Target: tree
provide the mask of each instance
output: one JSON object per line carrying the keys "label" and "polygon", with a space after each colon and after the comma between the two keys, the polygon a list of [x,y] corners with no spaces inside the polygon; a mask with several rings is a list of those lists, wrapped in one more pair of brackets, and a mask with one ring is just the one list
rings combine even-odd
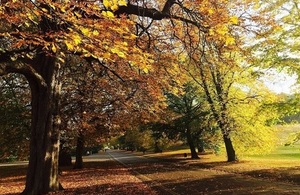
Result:
{"label": "tree", "polygon": [[299,75],[299,70],[298,66],[299,62],[299,33],[300,29],[299,18],[299,2],[295,0],[285,0],[281,1],[277,0],[271,3],[267,2],[262,2],[264,10],[261,10],[268,13],[268,14],[276,19],[275,21],[278,26],[269,36],[264,36],[259,38],[253,45],[253,52],[255,52],[258,58],[257,66],[263,68],[267,69],[271,68],[275,69],[279,71],[285,71],[289,73],[295,73]]}
{"label": "tree", "polygon": [[[211,1],[204,5],[210,8],[207,15],[208,19],[209,33],[205,34],[199,36],[199,32],[197,28],[192,29],[188,32],[182,35],[178,33],[186,51],[182,53],[182,64],[189,64],[188,72],[194,79],[197,84],[203,89],[211,111],[222,133],[226,149],[228,161],[233,161],[237,160],[236,153],[233,146],[231,136],[233,128],[234,119],[230,113],[230,106],[236,107],[239,105],[234,105],[231,101],[233,92],[239,88],[234,85],[240,85],[241,88],[248,86],[243,83],[239,84],[239,78],[248,78],[256,79],[249,73],[255,71],[251,68],[254,56],[247,47],[245,36],[255,37],[255,35],[262,36],[266,35],[274,30],[273,24],[273,20],[266,20],[266,14],[255,11],[256,3],[243,2],[233,5],[232,2],[225,1],[217,2]],[[250,14],[248,10],[254,10]],[[254,25],[247,25],[250,23]]]}
{"label": "tree", "polygon": [[[134,128],[136,129],[131,129],[127,131],[126,132],[123,136],[119,137],[119,140],[123,143],[120,143],[122,146],[128,150],[134,151],[136,150],[144,152],[152,147],[154,143],[152,142],[154,141],[152,135],[151,131],[147,130],[143,130],[140,128]],[[123,142],[122,140],[123,138]]]}
{"label": "tree", "polygon": [[[1,24],[1,50],[0,59],[1,63],[0,76],[13,72],[23,74],[29,82],[31,91],[32,117],[30,147],[30,156],[25,190],[22,194],[40,194],[59,189],[58,174],[59,126],[61,121],[59,111],[61,87],[61,67],[64,63],[64,57],[69,53],[76,54],[89,62],[93,61],[100,66],[107,68],[110,72],[128,79],[142,74],[139,70],[147,71],[146,67],[150,65],[151,56],[146,54],[140,55],[142,51],[133,44],[134,37],[130,30],[133,23],[124,17],[112,18],[112,12],[108,11],[101,13],[102,5],[91,3],[79,3],[71,1],[65,2],[44,1],[24,2],[8,1],[1,3]],[[104,42],[103,39],[110,40]],[[122,65],[122,70],[118,67]]]}
{"label": "tree", "polygon": [[[172,41],[180,37],[185,41],[190,40],[191,27],[198,30],[199,40],[209,32],[210,27],[219,32],[216,37],[224,37],[218,25],[214,26],[210,22],[223,23],[223,20],[219,21],[220,15],[216,14],[211,17],[206,17],[217,4],[226,6],[225,1],[209,4],[208,0],[202,1],[183,2],[174,0],[146,1],[110,1],[106,0],[100,1],[76,1],[70,0],[54,1],[48,0],[38,1],[1,1],[0,12],[1,21],[0,36],[0,75],[5,75],[12,72],[23,74],[28,81],[31,89],[32,115],[32,120],[30,146],[30,157],[25,189],[23,194],[40,194],[59,189],[57,161],[59,146],[59,128],[61,124],[60,111],[60,97],[62,80],[61,69],[65,62],[65,56],[69,54],[78,56],[92,65],[103,67],[112,74],[123,80],[137,80],[146,86],[151,84],[152,88],[151,96],[157,95],[161,98],[160,91],[155,88],[166,85],[164,75],[178,76],[175,60],[177,56],[173,54],[180,51],[185,47],[178,46]],[[226,41],[232,42],[232,38],[225,36]],[[178,33],[189,35],[182,38]],[[234,24],[237,19],[233,19]]]}
{"label": "tree", "polygon": [[[98,4],[94,2],[87,2],[63,1],[59,2],[51,1],[25,1],[1,1],[1,35],[0,76],[13,72],[24,74],[29,83],[32,97],[32,121],[30,145],[30,157],[25,189],[23,194],[40,194],[59,189],[57,162],[59,146],[59,131],[60,119],[59,110],[61,87],[61,67],[64,63],[64,58],[68,53],[77,55],[91,63],[95,63],[105,68],[112,73],[123,79],[128,79],[136,77],[141,77],[149,72],[151,68],[152,57],[134,45],[133,23],[121,15],[128,14],[145,16],[156,19],[170,18],[169,9],[175,2],[167,1],[160,18],[156,17],[156,10],[129,4],[126,6],[126,1],[120,1],[119,6],[108,1]],[[119,17],[115,18],[113,12]]]}
{"label": "tree", "polygon": [[203,124],[207,125],[206,121],[210,113],[208,110],[206,102],[202,98],[198,92],[196,88],[191,81],[183,86],[183,94],[179,95],[168,93],[167,96],[167,100],[169,107],[169,109],[178,115],[171,122],[169,131],[171,131],[176,134],[176,133],[180,133],[184,135],[190,148],[191,154],[191,158],[195,159],[199,158],[199,157],[195,149],[196,147],[196,141],[200,138],[203,131],[204,131]]}
{"label": "tree", "polygon": [[[257,57],[256,66],[262,69],[275,69],[278,73],[283,72],[291,74],[295,74],[298,76],[297,81],[299,84],[299,61],[300,63],[299,54],[299,38],[300,26],[299,9],[300,5],[297,0],[283,1],[276,0],[271,3],[269,2],[262,2],[263,6],[263,11],[269,13],[269,16],[273,16],[277,25],[278,25],[275,31],[273,31],[270,35],[261,37],[254,42],[253,47],[253,51]],[[299,112],[299,95],[298,91],[294,91],[295,94],[291,95],[290,97],[282,98],[277,102],[268,106],[273,108],[283,120],[296,113]],[[298,133],[295,136],[289,144],[297,140]]]}
{"label": "tree", "polygon": [[[84,147],[88,143],[96,143],[100,141],[107,140],[112,136],[119,133],[124,133],[124,129],[128,129],[133,126],[137,126],[145,120],[152,120],[155,118],[152,113],[154,108],[158,112],[160,111],[155,107],[159,106],[159,96],[149,94],[152,90],[149,86],[145,86],[143,83],[133,80],[123,80],[112,74],[104,68],[88,66],[86,62],[72,56],[67,60],[63,71],[65,76],[64,83],[62,87],[62,119],[64,125],[63,129],[67,131],[73,131],[73,135],[77,135],[75,168],[82,168],[83,164],[82,157],[84,151]],[[138,118],[139,120],[135,122]]]}

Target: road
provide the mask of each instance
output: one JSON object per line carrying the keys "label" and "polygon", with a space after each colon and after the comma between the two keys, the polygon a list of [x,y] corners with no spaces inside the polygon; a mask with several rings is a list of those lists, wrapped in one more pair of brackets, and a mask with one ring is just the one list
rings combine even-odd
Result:
{"label": "road", "polygon": [[[124,151],[110,150],[105,153],[104,152],[87,156],[84,156],[84,162],[101,161],[109,161],[114,160],[118,162],[129,169],[134,176],[141,180],[145,184],[155,190],[158,194],[169,195],[182,195],[191,194],[189,195],[207,194],[211,195],[218,194],[224,195],[231,194],[260,194],[273,195],[280,194],[289,195],[300,194],[300,186],[296,184],[284,182],[280,182],[275,180],[269,179],[256,178],[245,175],[202,167],[196,166],[190,166],[188,159],[184,160],[168,160],[156,158],[150,158],[134,155],[134,153]],[[0,166],[7,166],[22,165],[26,166],[28,162],[19,162],[15,163],[10,163],[0,164]],[[111,169],[112,172],[119,169]]]}

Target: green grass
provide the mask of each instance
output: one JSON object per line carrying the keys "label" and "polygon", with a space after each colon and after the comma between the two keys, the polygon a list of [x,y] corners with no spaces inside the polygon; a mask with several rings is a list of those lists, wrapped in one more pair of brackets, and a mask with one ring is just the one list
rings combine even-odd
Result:
{"label": "green grass", "polygon": [[300,127],[299,123],[294,125],[290,125],[280,126],[277,127],[279,131],[278,133],[279,141],[277,148],[274,149],[271,153],[263,155],[250,155],[246,157],[257,159],[276,160],[300,160],[300,143],[297,143],[293,145],[286,146],[283,144],[288,143],[291,135],[295,133],[300,131]]}
{"label": "green grass", "polygon": [[269,154],[261,155],[249,155],[248,157],[256,158],[260,159],[277,160],[285,160],[283,159],[290,160],[300,160],[300,145],[295,145],[293,146],[278,146],[274,151]]}

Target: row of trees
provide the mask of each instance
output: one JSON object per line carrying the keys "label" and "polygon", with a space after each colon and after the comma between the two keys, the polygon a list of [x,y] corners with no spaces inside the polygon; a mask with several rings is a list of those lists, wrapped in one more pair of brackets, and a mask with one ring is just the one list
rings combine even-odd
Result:
{"label": "row of trees", "polygon": [[[237,160],[236,149],[243,150],[254,147],[263,148],[266,144],[270,147],[273,141],[270,126],[272,121],[278,117],[273,103],[278,100],[258,83],[259,67],[277,66],[277,62],[292,62],[290,71],[294,71],[298,58],[285,53],[294,51],[285,46],[290,43],[290,36],[296,36],[299,31],[298,21],[284,13],[287,10],[296,17],[299,5],[296,1],[280,1],[272,3],[256,1],[231,2],[226,0],[213,1],[209,0],[193,1],[161,0],[153,1],[126,0],[112,1],[107,0],[93,1],[52,0],[22,1],[5,1],[0,2],[0,75],[10,75],[14,84],[25,87],[29,84],[31,103],[31,122],[30,133],[25,133],[28,122],[24,116],[24,129],[17,130],[30,138],[30,156],[25,190],[22,194],[41,194],[61,189],[58,179],[58,156],[61,140],[70,137],[76,139],[77,147],[76,167],[82,167],[83,141],[89,137],[100,140],[128,129],[136,129],[140,126],[150,124],[157,136],[162,135],[161,131],[170,136],[184,136],[189,144],[193,158],[197,158],[195,148],[206,135],[214,137],[218,131],[225,145],[228,161]],[[23,113],[28,113],[28,99],[19,97],[21,103],[13,103],[14,109],[21,105]],[[11,76],[11,72],[21,74],[28,81],[23,85],[19,76]],[[281,24],[293,23],[283,28],[278,28],[279,20]],[[3,123],[3,131],[7,131],[9,124]],[[15,112],[11,107],[3,110]],[[10,106],[2,101],[1,105]],[[1,84],[5,88],[5,79]],[[288,36],[287,29],[292,31]],[[286,8],[281,12],[280,7]]]}

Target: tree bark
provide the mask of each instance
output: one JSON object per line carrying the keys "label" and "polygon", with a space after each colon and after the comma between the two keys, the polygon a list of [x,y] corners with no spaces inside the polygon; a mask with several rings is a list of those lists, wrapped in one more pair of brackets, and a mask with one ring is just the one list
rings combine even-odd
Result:
{"label": "tree bark", "polygon": [[230,162],[237,161],[237,159],[234,148],[233,147],[232,142],[229,136],[228,136],[224,134],[223,137],[223,139],[225,144],[227,155],[227,161]]}
{"label": "tree bark", "polygon": [[60,119],[59,112],[60,82],[60,76],[59,65],[55,63],[55,58],[48,56],[45,54],[39,54],[32,66],[38,74],[42,77],[46,84],[47,85],[41,85],[39,80],[29,75],[25,75],[29,82],[31,90],[32,118],[31,124],[30,151],[29,165],[28,166],[25,189],[21,194],[28,195],[46,194],[50,191],[56,191],[60,189],[60,185],[58,181],[58,166],[59,144],[59,131]]}
{"label": "tree bark", "polygon": [[194,159],[199,159],[199,157],[196,151],[194,143],[192,137],[190,127],[187,127],[186,132],[186,136],[188,144],[190,148],[191,154],[191,158]]}
{"label": "tree bark", "polygon": [[77,138],[76,154],[76,158],[74,166],[74,169],[82,169],[83,167],[83,158],[82,158],[84,150],[84,136],[82,132],[79,132],[79,134]]}

